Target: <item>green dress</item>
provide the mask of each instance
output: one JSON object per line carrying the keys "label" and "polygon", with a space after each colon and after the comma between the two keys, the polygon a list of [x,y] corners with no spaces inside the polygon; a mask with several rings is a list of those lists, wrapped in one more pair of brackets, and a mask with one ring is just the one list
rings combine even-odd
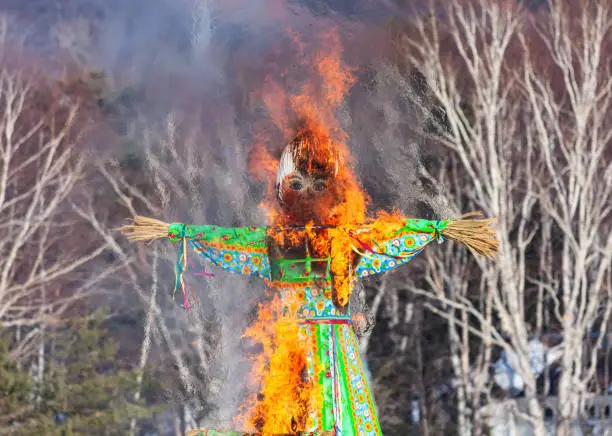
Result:
{"label": "green dress", "polygon": [[[181,252],[190,247],[214,264],[230,272],[259,277],[265,280],[278,296],[285,310],[297,315],[301,337],[313,344],[307,357],[308,365],[307,377],[315,380],[321,397],[316,410],[310,410],[304,427],[292,434],[352,436],[372,436],[381,435],[375,404],[359,351],[357,338],[351,324],[350,311],[334,303],[334,280],[331,271],[331,253],[312,259],[307,241],[300,249],[282,250],[271,235],[271,229],[266,227],[245,227],[227,228],[210,225],[189,225],[175,223],[170,226],[169,239],[174,242],[182,241]],[[381,273],[406,263],[433,240],[441,240],[440,231],[446,226],[446,221],[434,221],[406,219],[403,226],[394,230],[388,239],[377,241],[376,250],[368,250],[357,240],[345,273],[353,279]],[[242,429],[228,430],[203,429],[189,434],[198,435],[236,435],[250,433]],[[182,280],[181,261],[179,261],[178,281]]]}

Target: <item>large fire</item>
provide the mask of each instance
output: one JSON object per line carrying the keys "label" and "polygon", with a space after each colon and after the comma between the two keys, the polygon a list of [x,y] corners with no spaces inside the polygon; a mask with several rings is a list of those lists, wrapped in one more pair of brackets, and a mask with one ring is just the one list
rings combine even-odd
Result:
{"label": "large fire", "polygon": [[[270,80],[261,95],[277,127],[283,131],[286,141],[278,145],[279,149],[270,151],[261,143],[257,144],[251,160],[251,171],[258,177],[267,180],[269,189],[267,200],[262,205],[267,212],[273,227],[287,228],[296,224],[292,216],[281,211],[273,187],[279,160],[272,156],[291,139],[299,141],[299,151],[309,163],[328,159],[332,165],[338,165],[338,171],[327,194],[331,199],[320,199],[312,208],[331,208],[317,215],[322,218],[317,222],[306,222],[306,226],[330,226],[324,235],[310,240],[315,251],[314,255],[319,255],[331,246],[333,251],[331,269],[336,281],[337,299],[340,306],[347,306],[349,294],[349,277],[344,277],[350,257],[351,245],[348,241],[348,230],[365,222],[368,197],[358,182],[351,165],[351,156],[346,142],[347,134],[341,127],[336,117],[336,112],[355,80],[351,70],[342,62],[342,48],[340,38],[335,31],[322,36],[322,47],[310,58],[306,57],[303,67],[310,72],[309,80],[303,84],[301,92],[292,95]],[[276,233],[278,239],[300,239],[304,236],[296,230]],[[298,40],[296,46],[302,47]],[[279,240],[281,244],[287,243]]]}
{"label": "large fire", "polygon": [[[285,247],[307,240],[313,257],[324,257],[331,253],[330,269],[333,280],[333,300],[339,311],[347,311],[353,277],[349,276],[349,264],[357,259],[358,253],[355,249],[355,238],[367,245],[378,238],[390,224],[397,226],[401,219],[399,215],[387,215],[366,233],[355,236],[366,220],[367,196],[361,187],[351,167],[351,158],[346,142],[347,136],[338,123],[335,113],[354,81],[351,71],[343,64],[340,38],[335,32],[323,37],[324,45],[303,67],[310,72],[309,78],[298,93],[292,94],[270,79],[261,95],[276,126],[285,135],[285,144],[294,140],[297,152],[297,161],[323,168],[334,166],[335,177],[326,194],[310,203],[301,199],[293,205],[291,196],[284,197],[286,209],[281,209],[274,186],[280,149],[268,149],[262,143],[256,145],[251,160],[251,172],[256,176],[267,181],[270,189],[266,201],[262,204],[269,216],[271,228],[279,230],[270,233],[278,246]],[[277,295],[259,309],[258,319],[244,335],[260,346],[261,351],[252,356],[253,366],[250,378],[258,393],[249,398],[243,406],[238,421],[244,430],[263,435],[294,434],[309,428],[313,411],[321,410],[323,398],[316,382],[319,372],[316,368],[308,374],[307,359],[316,355],[304,332],[305,327],[300,325],[295,312],[283,312]],[[305,222],[299,211],[307,211],[311,219]]]}
{"label": "large fire", "polygon": [[314,378],[308,376],[307,358],[314,352],[314,346],[302,332],[297,319],[291,314],[283,314],[278,296],[270,302],[260,306],[257,321],[246,331],[245,335],[261,346],[261,350],[253,356],[253,364],[250,382],[258,393],[249,399],[242,407],[242,413],[237,419],[237,424],[246,431],[263,435],[295,434],[311,424],[307,421],[310,410],[317,407],[321,396]]}

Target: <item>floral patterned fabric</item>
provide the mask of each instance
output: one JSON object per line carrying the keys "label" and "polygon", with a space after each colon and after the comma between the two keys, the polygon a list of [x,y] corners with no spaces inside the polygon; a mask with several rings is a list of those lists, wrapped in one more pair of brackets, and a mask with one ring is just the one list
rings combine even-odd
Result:
{"label": "floral patterned fabric", "polygon": [[[329,269],[329,259],[280,259],[269,255],[270,244],[264,227],[223,228],[216,226],[192,226],[176,223],[171,225],[169,237],[174,242],[185,241],[199,254],[225,270],[236,273],[261,277],[280,294],[284,312],[297,316],[303,323],[300,327],[301,336],[307,341],[315,343],[314,351],[309,356],[309,375],[314,376],[323,392],[322,410],[312,410],[306,434],[312,435],[361,436],[378,436],[382,434],[378,420],[375,405],[359,351],[357,338],[351,324],[350,311],[339,311],[332,302],[333,282]],[[416,228],[407,221],[405,227],[396,232],[393,238],[379,243],[377,252],[364,252],[352,274],[356,278],[380,273],[407,263],[435,238],[439,222],[419,220]],[[208,429],[203,429],[191,434],[208,435],[228,435],[244,434],[238,430],[224,431]],[[302,271],[308,271],[307,277],[303,277]],[[315,368],[319,368],[320,373],[315,376]],[[320,267],[312,268],[316,263]]]}
{"label": "floral patterned fabric", "polygon": [[405,264],[415,257],[418,254],[436,237],[434,233],[419,233],[412,231],[408,231],[390,240],[381,242],[383,254],[367,252],[361,258],[355,270],[356,277],[364,277],[381,273]]}

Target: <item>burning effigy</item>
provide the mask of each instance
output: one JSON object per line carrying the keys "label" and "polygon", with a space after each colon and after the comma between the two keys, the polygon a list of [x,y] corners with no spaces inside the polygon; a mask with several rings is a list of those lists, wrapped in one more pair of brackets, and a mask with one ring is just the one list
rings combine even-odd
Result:
{"label": "burning effigy", "polygon": [[[289,141],[276,158],[263,147],[255,147],[252,162],[253,172],[263,172],[269,183],[269,197],[264,205],[269,213],[268,226],[230,227],[165,222],[139,216],[120,230],[132,241],[168,240],[178,245],[179,259],[176,265],[176,287],[183,289],[184,307],[190,307],[184,275],[187,264],[187,252],[191,250],[225,271],[263,279],[270,294],[266,301],[259,304],[257,317],[244,333],[244,337],[259,345],[259,351],[251,356],[250,385],[254,394],[246,398],[229,429],[202,429],[189,433],[195,435],[322,435],[365,436],[382,434],[371,389],[359,350],[349,303],[356,281],[363,277],[379,274],[406,264],[432,242],[448,239],[461,243],[477,255],[492,256],[499,248],[492,221],[475,214],[444,220],[409,219],[398,212],[367,212],[367,197],[354,172],[346,136],[333,114],[353,81],[350,71],[342,67],[338,39],[333,35],[324,37],[326,53],[315,53],[311,69],[320,80],[299,87],[299,92],[292,95],[272,82],[263,97],[272,117]],[[284,112],[290,112],[297,123],[287,122]]]}
{"label": "burning effigy", "polygon": [[183,287],[185,307],[189,306],[183,278],[187,251],[191,249],[225,271],[262,278],[274,295],[269,302],[260,305],[257,319],[244,334],[261,345],[261,352],[254,356],[250,382],[258,386],[257,394],[244,403],[231,431],[201,430],[193,434],[210,435],[252,434],[263,435],[281,435],[292,434],[381,435],[373,398],[358,347],[357,337],[352,327],[349,300],[355,281],[361,277],[379,274],[404,265],[431,243],[447,238],[464,244],[475,253],[490,256],[497,251],[497,242],[491,220],[470,215],[448,220],[427,220],[407,218],[397,213],[378,213],[375,218],[367,219],[363,198],[352,171],[344,161],[333,139],[310,128],[303,128],[285,148],[278,164],[276,190],[280,211],[269,226],[253,227],[228,227],[161,222],[150,218],[136,217],[134,223],[121,229],[132,241],[147,241],[164,238],[179,244],[179,260],[177,264],[177,285]]}

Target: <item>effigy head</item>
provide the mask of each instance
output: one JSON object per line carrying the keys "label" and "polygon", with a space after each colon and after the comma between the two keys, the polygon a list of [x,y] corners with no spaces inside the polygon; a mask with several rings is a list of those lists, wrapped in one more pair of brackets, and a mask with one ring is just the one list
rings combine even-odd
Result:
{"label": "effigy head", "polygon": [[340,158],[333,140],[325,135],[321,135],[309,130],[305,130],[296,135],[285,148],[281,156],[277,173],[276,186],[277,197],[284,213],[292,224],[327,224],[335,206],[343,197],[339,184],[335,183],[341,165]]}

